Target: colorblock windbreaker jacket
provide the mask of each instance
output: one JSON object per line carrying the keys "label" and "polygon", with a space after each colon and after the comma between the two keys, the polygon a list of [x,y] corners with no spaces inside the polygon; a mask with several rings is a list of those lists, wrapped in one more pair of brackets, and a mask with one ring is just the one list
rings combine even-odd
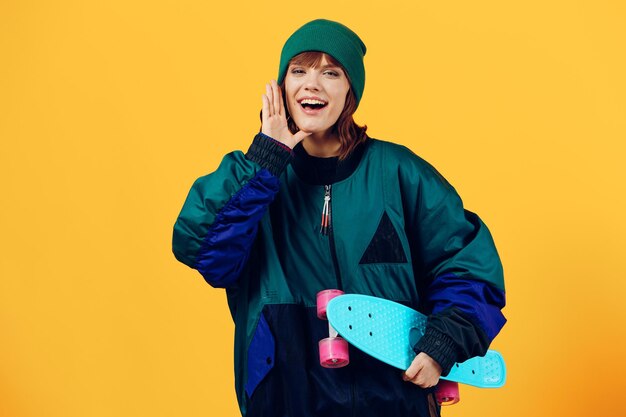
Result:
{"label": "colorblock windbreaker jacket", "polygon": [[[502,267],[490,233],[479,217],[463,208],[462,202],[452,186],[430,165],[403,146],[370,138],[341,163],[334,158],[315,158],[308,156],[300,144],[293,151],[263,134],[257,134],[247,154],[237,151],[226,155],[216,171],[195,181],[174,227],[173,250],[177,259],[200,272],[211,286],[225,288],[235,327],[235,376],[238,401],[243,416],[301,417],[314,416],[437,416],[432,389],[423,389],[402,380],[400,371],[351,348],[350,365],[339,369],[325,369],[319,363],[318,341],[328,336],[328,323],[316,318],[316,293],[321,290],[338,287],[347,293],[368,294],[402,303],[430,315],[426,332],[414,349],[426,352],[441,365],[445,376],[454,363],[483,354],[506,321],[500,310],[505,303]],[[328,224],[320,221],[326,213]]]}

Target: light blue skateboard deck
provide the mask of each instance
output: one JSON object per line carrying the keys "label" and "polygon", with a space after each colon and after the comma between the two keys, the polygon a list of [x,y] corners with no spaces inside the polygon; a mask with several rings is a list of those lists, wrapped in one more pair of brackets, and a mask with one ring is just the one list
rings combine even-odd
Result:
{"label": "light blue skateboard deck", "polygon": [[[427,317],[420,313],[401,304],[380,298],[365,295],[347,294],[333,298],[327,305],[327,315],[331,326],[346,340],[352,345],[373,357],[402,370],[407,370],[416,355],[412,348],[425,332]],[[505,363],[500,353],[490,349],[484,357],[474,357],[462,363],[455,364],[450,372],[444,379],[483,388],[496,388],[504,385],[506,374]]]}

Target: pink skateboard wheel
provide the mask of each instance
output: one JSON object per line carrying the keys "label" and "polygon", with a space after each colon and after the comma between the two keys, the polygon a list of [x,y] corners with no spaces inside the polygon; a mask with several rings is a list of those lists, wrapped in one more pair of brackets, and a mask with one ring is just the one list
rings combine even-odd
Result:
{"label": "pink skateboard wheel", "polygon": [[445,406],[456,404],[460,401],[460,396],[458,383],[456,382],[444,380],[440,380],[437,386],[436,393],[436,397],[437,401],[440,405]]}
{"label": "pink skateboard wheel", "polygon": [[336,337],[332,338],[326,338],[319,341],[319,347],[320,363],[322,367],[329,368],[339,368],[348,365],[349,361],[348,343],[342,337]]}
{"label": "pink skateboard wheel", "polygon": [[319,319],[325,320],[327,319],[326,310],[328,302],[332,299],[340,295],[344,294],[344,292],[340,290],[336,289],[326,289],[328,290],[323,290],[317,293],[317,315]]}

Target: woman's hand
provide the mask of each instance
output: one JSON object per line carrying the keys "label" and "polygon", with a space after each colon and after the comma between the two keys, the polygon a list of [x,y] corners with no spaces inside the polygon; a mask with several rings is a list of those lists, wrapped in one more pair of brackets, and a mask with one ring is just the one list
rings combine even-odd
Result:
{"label": "woman's hand", "polygon": [[289,131],[284,103],[281,90],[275,80],[271,80],[270,84],[266,84],[266,93],[262,97],[263,102],[262,113],[262,133],[284,144],[292,149],[307,136],[312,133],[299,131],[294,135]]}
{"label": "woman's hand", "polygon": [[410,366],[403,375],[403,380],[411,382],[423,388],[429,388],[435,386],[438,382],[441,375],[442,369],[440,365],[437,362],[424,352],[420,352],[414,359]]}

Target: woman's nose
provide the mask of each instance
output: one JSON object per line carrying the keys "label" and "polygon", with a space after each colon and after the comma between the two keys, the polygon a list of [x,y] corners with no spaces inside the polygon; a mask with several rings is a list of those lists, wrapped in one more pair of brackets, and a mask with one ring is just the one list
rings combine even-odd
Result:
{"label": "woman's nose", "polygon": [[315,72],[316,71],[311,71],[307,76],[304,85],[305,89],[310,90],[314,90],[316,91],[320,89],[320,86],[318,76]]}

